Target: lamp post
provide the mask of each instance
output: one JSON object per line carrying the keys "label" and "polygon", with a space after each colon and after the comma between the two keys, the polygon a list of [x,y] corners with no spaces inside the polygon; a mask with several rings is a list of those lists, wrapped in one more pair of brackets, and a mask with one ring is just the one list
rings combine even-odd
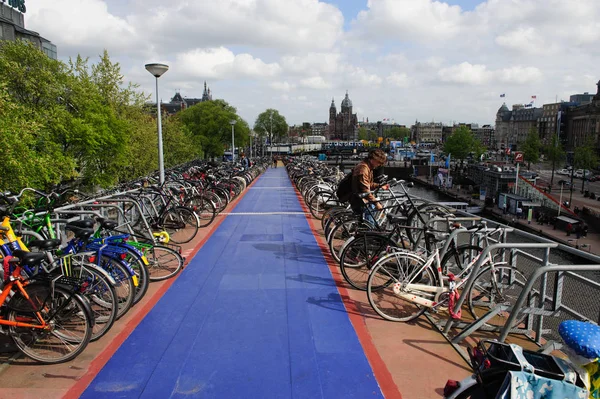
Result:
{"label": "lamp post", "polygon": [[232,162],[236,161],[235,160],[235,150],[234,133],[234,125],[236,124],[236,120],[231,120],[230,123],[232,127]]}
{"label": "lamp post", "polygon": [[145,64],[145,69],[151,73],[156,79],[156,90],[157,112],[158,138],[158,145],[159,167],[159,181],[161,185],[163,184],[165,179],[164,172],[163,144],[162,139],[162,132],[161,113],[159,97],[158,82],[158,78],[162,76],[169,68],[168,65],[156,63]]}
{"label": "lamp post", "polygon": [[253,156],[253,148],[252,141],[253,131],[251,131],[250,134],[250,158],[254,157]]}

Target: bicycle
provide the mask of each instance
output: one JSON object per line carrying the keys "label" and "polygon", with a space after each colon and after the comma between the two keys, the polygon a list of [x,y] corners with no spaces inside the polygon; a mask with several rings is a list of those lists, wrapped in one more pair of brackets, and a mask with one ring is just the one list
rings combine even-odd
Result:
{"label": "bicycle", "polygon": [[13,255],[5,257],[3,262],[8,272],[0,297],[0,326],[4,327],[19,350],[27,356],[39,362],[50,364],[65,362],[77,357],[87,346],[90,340],[94,323],[93,315],[88,303],[74,288],[74,284],[63,276],[58,276],[46,281],[28,281],[23,276],[22,266],[36,267],[46,258],[46,254],[14,250]]}
{"label": "bicycle", "polygon": [[[428,309],[437,310],[447,308],[452,318],[461,318],[461,311],[454,313],[454,305],[458,295],[458,290],[464,286],[473,267],[478,261],[481,254],[477,255],[470,263],[462,268],[456,275],[443,270],[441,265],[439,248],[434,243],[440,240],[425,228],[424,233],[426,245],[430,250],[430,255],[425,259],[415,252],[395,252],[381,258],[373,267],[367,281],[367,294],[369,302],[375,311],[383,318],[391,321],[406,322],[416,319]],[[517,269],[503,262],[494,262],[492,255],[488,253],[487,258],[482,261],[482,269],[478,272],[477,279],[486,280],[468,287],[469,291],[468,296],[483,301],[487,298],[487,306],[491,308],[497,304],[516,301],[526,281],[525,276]],[[486,292],[491,294],[486,297],[481,297],[482,287],[490,287]],[[470,308],[473,317],[478,318],[477,314]],[[478,225],[478,229],[482,229],[484,225]]]}

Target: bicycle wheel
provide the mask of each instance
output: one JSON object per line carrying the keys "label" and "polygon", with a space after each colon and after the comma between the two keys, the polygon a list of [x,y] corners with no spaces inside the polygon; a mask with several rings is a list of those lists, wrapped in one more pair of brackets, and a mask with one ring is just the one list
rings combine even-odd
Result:
{"label": "bicycle wheel", "polygon": [[49,329],[9,326],[9,333],[14,343],[23,354],[37,361],[48,364],[54,364],[68,361],[74,359],[85,349],[89,342],[92,334],[92,322],[86,308],[85,299],[59,286],[54,286],[54,296],[49,299],[44,308],[39,312],[18,312],[10,309],[7,316],[9,321],[38,325],[42,325],[39,319],[38,314],[49,325]]}
{"label": "bicycle wheel", "polygon": [[[469,290],[468,295],[468,303],[470,312],[476,320],[482,317],[498,305],[504,305],[513,306],[521,293],[527,280],[523,273],[513,267],[506,265],[501,266],[491,265],[483,269],[478,273],[473,285]],[[496,326],[504,326],[511,312],[510,308],[509,310],[500,312],[491,319],[486,322],[486,324]],[[513,327],[517,326],[525,319],[526,315],[522,314],[517,317]]]}
{"label": "bicycle wheel", "polygon": [[169,233],[170,239],[173,243],[180,244],[186,243],[192,240],[196,235],[200,224],[197,216],[191,209],[184,207],[175,207],[167,210],[163,215],[160,225]]}
{"label": "bicycle wheel", "polygon": [[114,286],[118,301],[117,319],[121,318],[133,305],[135,294],[135,286],[132,277],[126,267],[116,260],[102,255],[99,266],[111,275],[111,276],[115,282]]}
{"label": "bicycle wheel", "polygon": [[[386,236],[363,233],[355,237],[354,240],[346,245],[343,250],[340,257],[340,267],[341,273],[346,281],[353,287],[364,292],[367,288],[367,283],[370,272],[373,266],[379,259],[387,254],[390,247],[396,247],[396,244]],[[372,287],[375,289],[380,287]]]}
{"label": "bicycle wheel", "polygon": [[109,331],[117,317],[118,307],[118,300],[116,291],[109,279],[101,272],[96,269],[96,265],[90,264],[73,264],[71,267],[71,276],[77,277],[83,281],[81,293],[89,302],[95,321],[92,332],[91,341],[99,339]]}
{"label": "bicycle wheel", "polygon": [[445,253],[440,263],[443,271],[446,273],[450,272],[456,274],[461,273],[466,265],[470,264],[483,250],[481,247],[474,245],[464,245],[462,246],[456,247],[449,250]]}
{"label": "bicycle wheel", "polygon": [[211,224],[214,219],[216,215],[216,211],[214,203],[205,196],[196,196],[191,198],[185,203],[186,207],[190,208],[195,212],[199,219],[199,227],[205,227]]}
{"label": "bicycle wheel", "polygon": [[422,269],[426,261],[409,253],[394,253],[382,258],[374,267],[367,281],[367,294],[369,302],[376,312],[385,319],[398,322],[406,322],[416,319],[425,312],[427,308],[417,304],[407,298],[399,295],[408,295],[434,300],[435,293],[413,289],[404,288],[406,284],[419,284],[431,286],[436,286],[436,273],[429,267]]}
{"label": "bicycle wheel", "polygon": [[130,268],[135,272],[138,282],[137,286],[135,286],[135,292],[133,304],[138,303],[143,297],[146,293],[148,289],[150,280],[149,279],[149,273],[147,268],[142,259],[140,254],[132,249],[125,247],[121,247],[127,250],[127,256],[125,259],[129,264]]}
{"label": "bicycle wheel", "polygon": [[358,229],[360,224],[360,220],[350,220],[338,225],[332,230],[327,238],[329,248],[332,256],[338,263],[340,259],[339,257],[342,249],[345,243]]}
{"label": "bicycle wheel", "polygon": [[167,279],[179,273],[183,267],[184,261],[180,254],[176,251],[168,247],[156,245],[144,252],[149,263],[148,268],[150,281],[159,281]]}

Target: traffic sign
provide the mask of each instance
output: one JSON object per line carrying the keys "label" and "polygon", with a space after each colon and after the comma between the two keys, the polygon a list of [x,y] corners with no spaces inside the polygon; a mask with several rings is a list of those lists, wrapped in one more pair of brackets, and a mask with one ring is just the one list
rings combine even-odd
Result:
{"label": "traffic sign", "polygon": [[518,163],[522,163],[523,161],[523,153],[521,152],[515,152],[515,162]]}

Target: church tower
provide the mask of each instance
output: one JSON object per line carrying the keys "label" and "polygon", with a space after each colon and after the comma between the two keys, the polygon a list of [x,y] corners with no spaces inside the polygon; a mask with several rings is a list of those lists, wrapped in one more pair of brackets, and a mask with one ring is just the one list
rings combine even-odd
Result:
{"label": "church tower", "polygon": [[204,90],[201,101],[203,102],[212,100],[212,95],[211,97],[210,91],[207,87],[206,80],[204,83]]}
{"label": "church tower", "polygon": [[329,114],[329,135],[328,139],[330,140],[334,138],[335,137],[336,125],[336,117],[337,113],[333,97],[332,99],[331,106],[330,105]]}

